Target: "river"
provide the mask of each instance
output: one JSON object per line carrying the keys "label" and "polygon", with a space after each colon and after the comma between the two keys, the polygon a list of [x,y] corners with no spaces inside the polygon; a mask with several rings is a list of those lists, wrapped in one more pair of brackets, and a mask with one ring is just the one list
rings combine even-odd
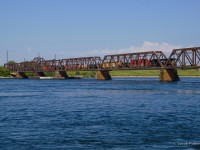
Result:
{"label": "river", "polygon": [[26,79],[0,79],[0,149],[96,149],[114,149],[112,150],[125,149],[196,149],[200,148],[200,78],[183,78],[178,82],[161,82],[156,78],[115,78],[109,81],[100,81],[93,79],[48,80]]}

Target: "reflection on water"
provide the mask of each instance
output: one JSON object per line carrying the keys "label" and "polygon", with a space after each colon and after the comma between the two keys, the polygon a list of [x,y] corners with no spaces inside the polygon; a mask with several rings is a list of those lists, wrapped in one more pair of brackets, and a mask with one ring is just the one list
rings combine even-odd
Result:
{"label": "reflection on water", "polygon": [[176,93],[182,94],[186,94],[199,95],[200,94],[200,90],[196,91],[198,90],[177,90]]}
{"label": "reflection on water", "polygon": [[110,81],[98,81],[94,79],[70,80],[30,80],[6,79],[0,80],[0,148],[3,149],[179,149],[194,149],[199,147],[200,145],[186,145],[180,143],[193,142],[200,142],[200,133],[199,129],[200,123],[200,79],[192,78],[184,78],[179,82],[160,82],[155,78],[125,78],[127,79],[118,78]]}

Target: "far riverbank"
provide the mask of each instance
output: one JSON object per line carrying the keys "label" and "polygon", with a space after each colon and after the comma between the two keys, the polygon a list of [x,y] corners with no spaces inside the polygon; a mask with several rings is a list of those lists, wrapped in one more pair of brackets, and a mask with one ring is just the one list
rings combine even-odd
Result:
{"label": "far riverbank", "polygon": [[[112,76],[112,78],[157,78],[160,76]],[[181,78],[200,78],[200,76],[178,76]]]}
{"label": "far riverbank", "polygon": [[[119,78],[154,78],[159,77],[160,73],[160,70],[114,70],[109,72],[112,77]],[[67,71],[67,74],[71,77],[92,78],[94,78],[96,75],[96,71]],[[184,70],[179,69],[178,71],[178,75],[181,77],[200,77],[200,71],[196,69]],[[10,76],[10,72],[7,70],[5,71],[1,71],[0,74],[0,78],[13,78]],[[49,77],[51,77],[55,76],[55,73],[44,72],[45,75]],[[36,75],[33,73],[30,72],[26,73],[29,77],[33,77]]]}

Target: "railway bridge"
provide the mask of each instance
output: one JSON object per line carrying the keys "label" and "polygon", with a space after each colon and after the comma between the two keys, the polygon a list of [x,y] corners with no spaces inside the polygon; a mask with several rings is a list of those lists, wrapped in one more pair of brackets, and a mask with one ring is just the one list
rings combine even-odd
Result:
{"label": "railway bridge", "polygon": [[111,79],[109,72],[113,70],[160,70],[160,81],[178,81],[179,77],[177,73],[177,69],[196,69],[200,68],[200,47],[193,47],[189,48],[174,49],[168,58],[166,56],[162,51],[153,51],[133,53],[119,54],[109,55],[105,55],[103,59],[97,56],[91,57],[71,58],[56,60],[55,59],[51,60],[44,60],[43,58],[39,57],[34,58],[33,61],[27,62],[13,63],[9,63],[3,65],[7,68],[14,74],[16,78],[28,78],[26,72],[31,72],[36,73],[37,77],[41,77],[45,76],[45,72],[55,72],[56,78],[60,78],[65,79],[69,78],[67,74],[68,71],[96,71],[96,78],[100,80],[107,80]]}

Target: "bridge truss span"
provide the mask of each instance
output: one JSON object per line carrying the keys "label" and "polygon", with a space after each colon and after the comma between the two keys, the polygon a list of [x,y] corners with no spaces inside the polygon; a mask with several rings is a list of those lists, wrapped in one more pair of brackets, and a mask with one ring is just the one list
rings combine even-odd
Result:
{"label": "bridge truss span", "polygon": [[64,71],[85,71],[98,70],[101,66],[102,61],[100,57],[94,56],[96,57],[86,57],[76,58],[62,59],[58,61],[57,62],[55,66],[56,66],[55,70]]}
{"label": "bridge truss span", "polygon": [[101,58],[96,56],[94,57],[88,57],[74,58],[55,60],[44,60],[43,58],[39,58],[39,57],[33,59],[33,60],[34,61],[17,63],[9,64],[10,63],[3,65],[7,68],[12,71],[17,72],[45,72],[64,71],[85,71],[98,70],[101,68],[102,62]]}
{"label": "bridge truss span", "polygon": [[186,48],[178,49],[174,49],[171,54],[168,61],[172,60],[171,61],[172,66],[176,68],[187,69],[195,69],[200,68],[200,47],[193,47],[191,48]]}
{"label": "bridge truss span", "polygon": [[102,67],[104,69],[120,70],[127,69],[131,69],[135,70],[140,69],[159,69],[165,67],[166,64],[168,59],[167,58],[162,51],[148,51],[148,52],[130,53],[123,54],[109,55],[104,56]]}

